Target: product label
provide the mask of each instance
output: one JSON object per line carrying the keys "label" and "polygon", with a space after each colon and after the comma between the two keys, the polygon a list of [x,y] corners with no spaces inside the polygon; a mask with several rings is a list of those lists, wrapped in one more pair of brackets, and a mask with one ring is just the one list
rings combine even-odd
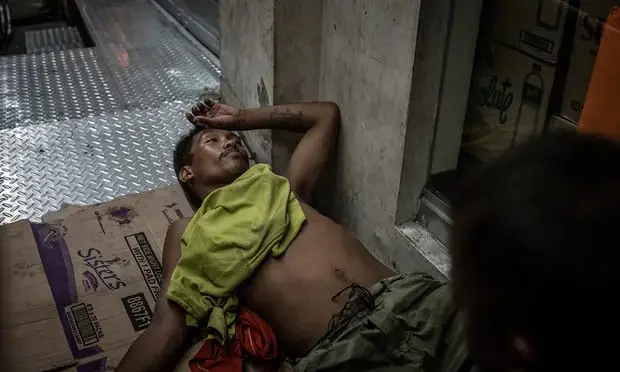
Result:
{"label": "product label", "polygon": [[497,111],[499,120],[496,124],[502,125],[507,123],[509,119],[508,113],[514,101],[513,83],[511,82],[510,78],[501,79],[496,75],[492,75],[487,78],[478,81],[478,86],[474,85],[471,94],[472,104],[481,108],[495,110]]}
{"label": "product label", "polygon": [[121,299],[133,327],[136,332],[147,328],[151,324],[152,316],[152,312],[143,293],[138,293],[131,296],[125,297]]}
{"label": "product label", "polygon": [[77,345],[80,350],[96,344],[104,337],[103,333],[97,317],[95,316],[93,307],[91,304],[79,303],[68,307],[64,310],[74,339]]}
{"label": "product label", "polygon": [[524,85],[523,96],[523,101],[538,107],[542,105],[544,90],[537,86],[530,84],[526,82]]}
{"label": "product label", "polygon": [[547,39],[527,31],[520,31],[520,42],[540,51],[550,54],[552,54],[554,49],[554,45],[555,45],[554,41]]}
{"label": "product label", "polygon": [[104,257],[101,251],[95,248],[77,250],[77,255],[82,258],[82,262],[87,269],[82,274],[88,284],[88,287],[85,283],[85,289],[91,288],[95,291],[97,291],[99,287],[99,283],[103,284],[108,290],[112,291],[117,290],[127,285],[121,277],[115,271],[115,267],[122,259],[118,257]]}
{"label": "product label", "polygon": [[155,301],[157,300],[160,290],[160,286],[163,280],[163,272],[162,267],[144,233],[136,233],[138,234],[129,235],[125,237],[126,242],[135,260],[139,267],[145,281]]}

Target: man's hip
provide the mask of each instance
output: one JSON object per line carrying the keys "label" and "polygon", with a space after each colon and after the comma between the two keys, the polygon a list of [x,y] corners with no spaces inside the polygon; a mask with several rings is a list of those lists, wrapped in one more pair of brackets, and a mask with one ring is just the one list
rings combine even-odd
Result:
{"label": "man's hip", "polygon": [[384,279],[368,289],[352,284],[350,299],[341,312],[335,316],[326,335],[319,341],[305,357],[296,361],[294,370],[307,371],[336,370],[340,371],[353,370],[392,370],[399,367],[406,367],[410,370],[429,370],[451,372],[459,371],[467,358],[461,317],[454,302],[451,287],[423,274],[411,274]]}

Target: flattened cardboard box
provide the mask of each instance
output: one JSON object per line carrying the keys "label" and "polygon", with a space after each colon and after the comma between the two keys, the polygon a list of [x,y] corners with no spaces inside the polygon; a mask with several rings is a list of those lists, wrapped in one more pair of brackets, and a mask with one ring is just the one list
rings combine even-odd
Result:
{"label": "flattened cardboard box", "polygon": [[[83,359],[79,361],[79,364],[64,371],[67,372],[96,372],[113,370],[119,364],[129,345],[120,345],[119,347],[105,351],[103,354],[97,354],[94,358]],[[192,360],[194,355],[199,351],[203,344],[204,340],[200,340],[193,344],[185,353],[174,370],[174,372],[187,372],[190,370],[189,365],[190,360]],[[285,369],[289,366],[284,363],[280,370],[281,372],[292,371],[289,369]]]}
{"label": "flattened cardboard box", "polygon": [[98,360],[109,358],[109,362],[117,363],[134,339],[149,325],[162,278],[161,255],[167,226],[179,218],[192,216],[193,212],[179,187],[168,188],[121,198],[108,203],[87,207],[72,207],[46,216],[43,223],[31,223],[23,221],[0,227],[0,254],[2,309],[2,371],[38,371],[80,364],[77,368],[81,371],[92,370]]}

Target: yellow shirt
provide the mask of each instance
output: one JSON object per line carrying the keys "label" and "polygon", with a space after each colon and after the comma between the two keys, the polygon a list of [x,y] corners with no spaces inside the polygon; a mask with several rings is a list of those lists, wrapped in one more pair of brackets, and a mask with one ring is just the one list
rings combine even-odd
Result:
{"label": "yellow shirt", "polygon": [[234,335],[237,303],[236,288],[247,279],[270,253],[274,258],[283,254],[300,230],[305,221],[305,215],[286,178],[274,174],[268,164],[258,164],[252,167],[231,184],[216,190],[207,196],[185,230],[181,243],[181,257],[173,273],[166,296],[187,311],[187,324],[205,329],[210,337],[223,344]]}

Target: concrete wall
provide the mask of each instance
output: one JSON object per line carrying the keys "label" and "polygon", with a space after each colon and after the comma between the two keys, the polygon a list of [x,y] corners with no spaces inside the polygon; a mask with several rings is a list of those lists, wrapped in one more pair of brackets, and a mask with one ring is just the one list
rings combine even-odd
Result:
{"label": "concrete wall", "polygon": [[343,123],[338,152],[335,190],[332,202],[334,217],[356,233],[370,251],[386,263],[403,271],[409,271],[418,269],[429,270],[413,248],[394,228],[403,158],[418,25],[420,1],[325,0],[323,7],[323,30],[321,79],[319,96],[321,100],[332,100],[340,105]]}
{"label": "concrete wall", "polygon": [[[279,104],[303,101],[312,101],[318,99],[320,67],[321,35],[322,0],[276,0],[275,7],[275,26],[274,33],[275,53],[274,104]],[[285,174],[290,156],[301,136],[299,134],[283,131],[273,131],[272,165],[275,171]]]}
{"label": "concrete wall", "polygon": [[[219,2],[220,8],[220,31],[221,35],[220,58],[222,70],[224,76],[221,82],[222,96],[226,102],[241,107],[255,107],[271,105],[273,101],[274,69],[274,8],[275,0],[223,0]],[[272,143],[271,131],[262,130],[243,137],[257,161],[271,163]]]}
{"label": "concrete wall", "polygon": [[[222,43],[222,65],[227,83],[222,85],[225,97],[236,95],[242,97],[240,103],[251,107],[258,103],[254,98],[256,79],[270,77],[270,96],[275,104],[299,100],[332,100],[340,105],[343,123],[339,145],[328,184],[323,185],[318,202],[319,210],[331,216],[353,231],[371,252],[385,263],[403,272],[417,270],[438,273],[395,228],[395,220],[410,107],[420,0],[289,0],[261,1],[221,0]],[[282,171],[296,138],[280,138],[278,133],[270,137],[261,135],[258,140],[248,141],[251,147],[260,146],[255,151],[271,158],[276,169]],[[272,46],[268,54],[264,46],[267,36],[260,36],[260,31],[269,30],[269,26],[251,18],[267,20],[270,16],[272,20]],[[264,56],[271,57],[271,64],[261,59],[258,66],[243,61],[253,58],[258,49]],[[264,11],[265,2],[273,6],[268,17],[248,11]],[[249,32],[247,41],[236,40]],[[271,67],[270,76],[265,70]]]}
{"label": "concrete wall", "polygon": [[[321,34],[322,0],[221,0],[220,5],[221,53],[220,59],[224,77],[222,81],[222,95],[225,101],[243,107],[256,107],[291,102],[317,100],[319,83]],[[284,173],[290,156],[299,139],[299,135],[286,132],[259,131],[245,134],[244,138],[259,162],[271,163],[277,172]]]}

